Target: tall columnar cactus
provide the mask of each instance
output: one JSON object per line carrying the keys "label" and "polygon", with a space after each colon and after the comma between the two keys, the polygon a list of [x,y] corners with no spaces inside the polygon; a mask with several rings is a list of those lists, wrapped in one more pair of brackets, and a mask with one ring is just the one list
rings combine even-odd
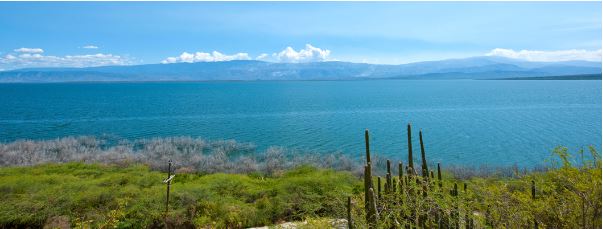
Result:
{"label": "tall columnar cactus", "polygon": [[348,229],[353,229],[352,213],[352,203],[351,198],[349,195],[347,198],[347,217]]}
{"label": "tall columnar cactus", "polygon": [[400,192],[402,193],[403,189],[402,188],[404,180],[403,179],[404,174],[403,173],[403,163],[401,162],[399,162],[398,167],[398,183]]}
{"label": "tall columnar cactus", "polygon": [[465,217],[464,221],[465,223],[465,227],[466,229],[470,229],[472,227],[472,223],[470,223],[469,214],[468,206],[466,205],[467,201],[467,183],[463,183],[463,200],[465,204]]}
{"label": "tall columnar cactus", "polygon": [[[531,192],[532,200],[535,201],[536,199],[536,189],[535,182],[533,179],[531,182]],[[538,223],[534,216],[534,229],[538,229],[539,225],[538,227]]]}
{"label": "tall columnar cactus", "polygon": [[403,173],[403,162],[399,161],[398,166],[398,178],[401,180],[404,174]]}
{"label": "tall columnar cactus", "polygon": [[454,197],[458,196],[458,190],[457,183],[454,183],[453,195]]}
{"label": "tall columnar cactus", "polygon": [[488,226],[493,226],[492,223],[491,218],[490,220],[491,216],[490,209],[490,205],[487,205],[485,216],[485,225]]}
{"label": "tall columnar cactus", "polygon": [[438,181],[438,185],[441,189],[442,187],[442,179],[441,170],[440,163],[437,163],[437,171]]}
{"label": "tall columnar cactus", "polygon": [[531,195],[533,200],[535,200],[536,196],[536,192],[535,181],[532,180],[531,183]]}
{"label": "tall columnar cactus", "polygon": [[386,193],[390,193],[392,190],[393,183],[392,180],[393,177],[391,171],[391,162],[392,161],[388,160],[386,162],[387,167],[386,182],[386,189],[385,187]]}
{"label": "tall columnar cactus", "polygon": [[391,176],[388,172],[385,177],[385,183],[384,185],[385,193],[389,193],[391,192],[391,188],[390,184]]}
{"label": "tall columnar cactus", "polygon": [[[410,172],[414,172],[413,158],[412,151],[412,140],[411,129],[411,125],[412,124],[408,123],[407,127],[408,153],[408,162],[410,170],[408,171]],[[409,175],[411,175],[413,174],[409,173]]]}
{"label": "tall columnar cactus", "polygon": [[419,135],[420,145],[422,164],[422,176],[426,179],[428,179],[428,175],[429,173],[426,159],[424,146],[422,134],[422,130],[420,130]]}
{"label": "tall columnar cactus", "polygon": [[453,213],[453,218],[455,226],[455,228],[459,228],[459,219],[458,202],[458,188],[457,183],[454,183],[454,188],[452,192],[453,194],[452,196],[454,197],[455,201]]}
{"label": "tall columnar cactus", "polygon": [[367,215],[366,214],[367,221],[369,228],[377,228],[377,224],[379,217],[377,210],[377,206],[375,196],[375,192],[374,194],[373,188],[369,188],[368,194],[369,198],[368,204]]}
{"label": "tall columnar cactus", "polygon": [[366,163],[369,164],[371,163],[370,147],[369,138],[369,130],[367,129],[365,129],[365,141],[366,159]]}
{"label": "tall columnar cactus", "polygon": [[381,178],[379,175],[377,178],[377,194],[379,199],[383,198],[382,197],[382,192],[381,188],[382,186],[381,182]]}
{"label": "tall columnar cactus", "polygon": [[369,202],[368,204],[369,198],[367,190],[373,188],[372,174],[371,161],[370,151],[369,136],[369,132],[367,128],[365,131],[365,140],[366,156],[366,160],[367,162],[365,166],[364,177],[365,198],[365,208],[368,208],[369,204]]}
{"label": "tall columnar cactus", "polygon": [[365,197],[365,209],[368,209],[369,207],[369,195],[367,191],[366,190],[373,188],[372,182],[372,178],[371,171],[368,165],[365,165],[364,168],[364,179]]}
{"label": "tall columnar cactus", "polygon": [[428,189],[428,183],[424,181],[422,183],[423,193],[423,197],[427,197]]}

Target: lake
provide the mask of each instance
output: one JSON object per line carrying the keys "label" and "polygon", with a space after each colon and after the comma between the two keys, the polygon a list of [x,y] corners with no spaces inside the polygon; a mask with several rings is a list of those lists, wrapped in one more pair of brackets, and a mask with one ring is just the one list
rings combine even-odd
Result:
{"label": "lake", "polygon": [[67,136],[88,135],[134,139],[167,136],[197,136],[209,139],[232,139],[256,144],[260,150],[272,145],[327,153],[339,151],[361,160],[364,152],[364,128],[371,131],[371,145],[376,155],[397,160],[406,158],[406,123],[411,122],[414,129],[415,151],[418,156],[418,130],[423,131],[429,161],[450,164],[530,165],[542,163],[556,146],[567,146],[574,151],[592,145],[601,150],[602,128],[601,81],[506,81],[484,80],[430,81],[412,80],[375,80],[371,81],[286,81],[231,82],[103,83],[11,84],[0,84],[0,141],[8,142],[20,139],[50,139]]}

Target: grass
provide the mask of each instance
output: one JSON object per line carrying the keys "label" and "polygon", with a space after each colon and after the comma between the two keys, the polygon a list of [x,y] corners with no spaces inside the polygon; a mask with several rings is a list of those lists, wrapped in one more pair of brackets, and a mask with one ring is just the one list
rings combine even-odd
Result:
{"label": "grass", "polygon": [[339,172],[302,166],[290,170],[277,177],[265,177],[257,175],[223,174],[200,175],[196,174],[177,174],[172,186],[170,209],[168,216],[164,219],[165,201],[165,185],[161,183],[167,174],[150,170],[147,166],[137,165],[123,167],[95,164],[67,163],[65,164],[48,164],[29,167],[10,167],[0,168],[0,190],[2,202],[0,206],[0,225],[11,228],[21,226],[40,227],[58,220],[65,224],[76,226],[107,228],[115,226],[119,228],[163,227],[165,221],[171,226],[188,227],[235,228],[269,225],[280,222],[303,220],[307,218],[332,217],[345,211],[342,204],[346,197],[361,191],[359,180],[347,172]]}

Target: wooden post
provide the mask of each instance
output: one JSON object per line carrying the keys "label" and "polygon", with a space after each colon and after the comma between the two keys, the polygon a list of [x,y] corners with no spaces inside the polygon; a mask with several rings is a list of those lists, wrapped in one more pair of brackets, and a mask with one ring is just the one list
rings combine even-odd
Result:
{"label": "wooden post", "polygon": [[168,174],[167,179],[163,181],[164,184],[165,182],[167,186],[166,195],[166,200],[165,211],[166,219],[169,211],[169,198],[171,182],[175,175],[172,175],[171,172],[171,168],[172,162],[170,159],[168,162]]}

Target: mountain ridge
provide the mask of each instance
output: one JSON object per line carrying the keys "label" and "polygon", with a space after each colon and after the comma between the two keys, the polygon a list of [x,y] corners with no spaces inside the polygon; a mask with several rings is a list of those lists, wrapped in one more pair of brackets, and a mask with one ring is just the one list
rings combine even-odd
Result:
{"label": "mountain ridge", "polygon": [[551,62],[533,62],[501,57],[485,56],[466,58],[419,62],[395,65],[359,63],[336,61],[297,63],[279,63],[254,60],[238,60],[218,62],[208,62],[132,65],[88,67],[84,68],[35,68],[19,69],[0,72],[0,82],[75,82],[98,81],[199,81],[232,80],[250,81],[257,80],[347,80],[370,79],[484,79],[534,77],[591,74],[601,74],[601,62],[577,61]]}

